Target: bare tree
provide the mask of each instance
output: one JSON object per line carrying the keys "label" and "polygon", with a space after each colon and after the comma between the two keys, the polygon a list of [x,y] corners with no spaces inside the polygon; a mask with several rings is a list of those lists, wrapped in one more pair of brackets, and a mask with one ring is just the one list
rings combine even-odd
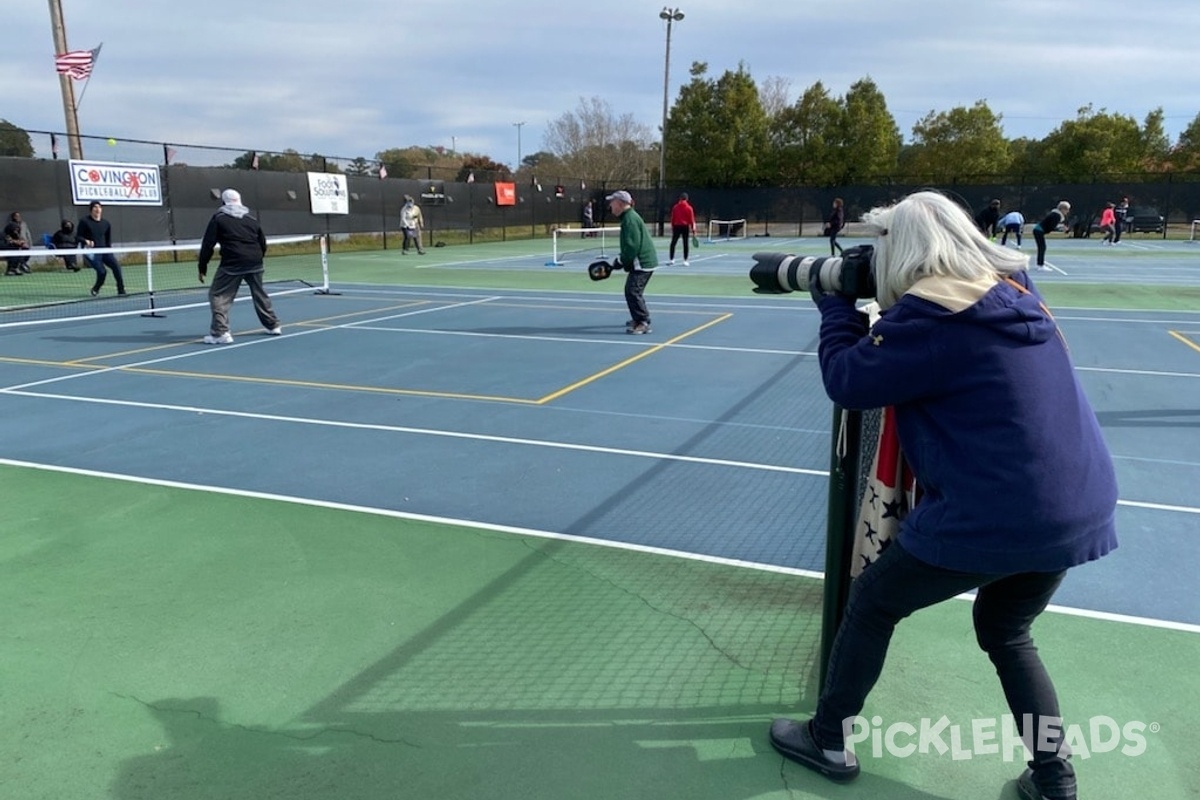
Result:
{"label": "bare tree", "polygon": [[646,182],[649,171],[656,163],[656,143],[650,128],[636,121],[632,114],[616,115],[607,101],[599,97],[587,99],[581,98],[576,110],[564,114],[548,124],[543,139],[543,148],[561,161],[563,171],[568,174],[584,176],[611,186]]}
{"label": "bare tree", "polygon": [[791,79],[781,76],[769,76],[758,86],[759,101],[769,120],[773,120],[790,105],[789,98],[791,87]]}

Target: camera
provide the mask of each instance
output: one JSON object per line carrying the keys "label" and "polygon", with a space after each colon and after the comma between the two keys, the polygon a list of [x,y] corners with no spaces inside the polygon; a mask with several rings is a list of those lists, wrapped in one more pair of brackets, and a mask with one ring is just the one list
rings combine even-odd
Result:
{"label": "camera", "polygon": [[870,245],[859,245],[845,250],[840,257],[817,257],[768,252],[754,254],[754,263],[749,274],[757,293],[774,294],[796,291],[809,291],[816,297],[824,293],[834,293],[853,298],[874,298],[877,290],[872,265],[874,248]]}

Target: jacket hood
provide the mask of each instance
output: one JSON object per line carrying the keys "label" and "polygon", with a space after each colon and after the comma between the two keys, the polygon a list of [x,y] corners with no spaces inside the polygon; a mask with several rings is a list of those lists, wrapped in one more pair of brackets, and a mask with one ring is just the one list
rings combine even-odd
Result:
{"label": "jacket hood", "polygon": [[1011,282],[998,276],[990,276],[974,281],[938,276],[924,277],[905,293],[923,299],[943,309],[947,315],[957,315],[960,320],[989,327],[1014,340],[1029,343],[1040,343],[1053,338],[1057,332],[1056,323],[1033,286],[1027,272],[1021,271],[1010,276]]}

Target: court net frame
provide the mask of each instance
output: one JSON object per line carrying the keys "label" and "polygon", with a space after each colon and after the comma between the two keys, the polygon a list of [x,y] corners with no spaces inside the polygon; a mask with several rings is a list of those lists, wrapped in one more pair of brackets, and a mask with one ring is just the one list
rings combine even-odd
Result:
{"label": "court net frame", "polygon": [[[181,265],[177,257],[171,260],[170,270],[188,270],[186,282],[162,281],[164,254],[199,253],[201,241],[160,243],[101,248],[58,249],[42,247],[0,253],[0,257],[59,262],[65,256],[74,256],[80,275],[94,273],[83,260],[84,256],[140,254],[144,256],[144,283],[124,297],[112,297],[107,291],[99,297],[90,296],[84,283],[78,283],[77,295],[63,296],[60,289],[42,294],[28,291],[30,281],[86,280],[60,266],[56,269],[35,268],[28,276],[0,278],[0,329],[14,327],[136,315],[163,316],[163,312],[208,306],[207,283],[199,283],[195,269],[195,255]],[[265,261],[265,281],[273,297],[302,292],[332,295],[329,279],[328,239],[324,233],[266,238],[269,253]],[[300,275],[279,273],[277,260],[305,258],[301,255],[270,255],[270,247],[313,242],[318,244],[320,264],[318,279],[312,280],[315,268]],[[129,283],[140,264],[126,262],[121,265]],[[218,263],[215,257],[209,268],[210,281]],[[15,301],[6,281],[19,290]],[[250,299],[241,291],[235,303]],[[156,257],[159,257],[159,281],[155,276]],[[104,290],[113,285],[113,278],[108,276]]]}
{"label": "court net frame", "polygon": [[[582,228],[564,227],[554,229],[552,233],[552,257],[544,266],[562,266],[570,260],[595,260],[619,253],[619,227],[604,227]],[[571,239],[578,239],[581,246],[570,247]]]}
{"label": "court net frame", "polygon": [[712,243],[746,238],[747,219],[743,218],[734,220],[723,220],[713,219],[708,221],[708,228],[707,243]]}

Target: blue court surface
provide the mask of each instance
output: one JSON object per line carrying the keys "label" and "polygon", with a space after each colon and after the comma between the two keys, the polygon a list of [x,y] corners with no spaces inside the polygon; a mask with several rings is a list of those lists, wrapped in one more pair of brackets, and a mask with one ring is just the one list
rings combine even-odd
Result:
{"label": "blue court surface", "polygon": [[[753,251],[827,253],[823,240],[771,238],[701,244],[686,266],[663,267],[647,289],[654,333],[628,337],[620,279],[590,283],[582,270],[595,253],[564,253],[564,265],[548,267],[546,241],[439,248],[418,259],[392,252],[332,253],[332,293],[276,295],[283,336],[265,336],[245,302],[232,309],[233,345],[205,347],[206,307],[0,328],[0,473],[13,489],[0,518],[0,581],[11,644],[0,655],[11,688],[2,700],[0,797],[147,800],[383,798],[787,798],[1013,799],[1021,759],[867,756],[858,782],[839,788],[778,757],[764,738],[771,716],[811,713],[815,700],[832,415],[816,366],[818,315],[806,296],[754,296],[746,275]],[[1196,797],[1200,789],[1190,711],[1200,699],[1193,663],[1200,641],[1200,601],[1189,569],[1200,557],[1200,245],[1135,238],[1111,249],[1091,241],[1051,240],[1048,271],[1034,274],[1061,325],[1116,462],[1120,490],[1118,551],[1071,573],[1035,631],[1071,718],[1144,721],[1152,733],[1143,756],[1099,751],[1076,763],[1085,797]],[[987,659],[974,648],[967,604],[954,602],[917,614],[901,626],[869,711],[892,720],[995,718],[1005,705]],[[1068,492],[1071,476],[1045,475]]]}

